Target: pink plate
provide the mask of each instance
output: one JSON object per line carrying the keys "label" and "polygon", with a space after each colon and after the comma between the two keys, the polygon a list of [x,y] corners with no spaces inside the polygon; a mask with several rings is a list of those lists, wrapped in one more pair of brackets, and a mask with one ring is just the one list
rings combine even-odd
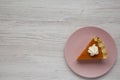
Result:
{"label": "pink plate", "polygon": [[[65,58],[68,65],[72,71],[79,75],[83,77],[90,78],[94,78],[99,77],[103,75],[109,71],[112,67],[114,64],[116,60],[117,55],[117,51],[113,38],[105,31],[99,28],[95,27],[84,27],[86,28],[81,28],[79,29],[71,35],[67,42],[65,46],[65,51],[64,49],[65,54]],[[99,36],[103,41],[104,42],[107,49],[108,54],[108,58],[105,60],[101,62],[97,61],[99,62],[86,62],[88,63],[81,62],[77,62],[76,59],[78,56],[86,46],[89,41],[90,41],[92,37],[94,37],[95,36]]]}

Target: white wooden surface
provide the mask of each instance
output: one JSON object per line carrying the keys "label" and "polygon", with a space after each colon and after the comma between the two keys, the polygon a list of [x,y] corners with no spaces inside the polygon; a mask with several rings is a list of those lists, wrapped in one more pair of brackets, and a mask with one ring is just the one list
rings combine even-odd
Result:
{"label": "white wooden surface", "polygon": [[108,31],[115,40],[117,48],[118,48],[118,56],[116,64],[112,70],[106,75],[97,79],[98,80],[119,80],[120,78],[120,54],[119,56],[120,50],[120,0],[0,0],[0,80],[84,80],[89,80],[78,76],[73,73],[68,67],[65,62],[64,55],[63,51],[65,43],[67,39],[71,34],[73,32],[79,28],[90,25],[98,26],[107,31]]}

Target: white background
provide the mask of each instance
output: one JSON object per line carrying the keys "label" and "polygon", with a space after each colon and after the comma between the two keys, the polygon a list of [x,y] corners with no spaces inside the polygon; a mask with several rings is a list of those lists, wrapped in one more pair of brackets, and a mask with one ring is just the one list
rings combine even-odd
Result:
{"label": "white background", "polygon": [[[118,49],[118,53],[120,53],[120,0],[0,0],[0,80],[89,80],[78,76],[73,73],[68,67],[65,62],[63,50],[64,50],[64,46],[68,37],[76,30],[82,27],[87,26],[97,26],[107,31],[114,38],[116,45]],[[116,63],[112,70],[107,74],[102,77],[96,79],[99,80],[119,80],[120,78],[120,55],[118,54],[117,62]]]}

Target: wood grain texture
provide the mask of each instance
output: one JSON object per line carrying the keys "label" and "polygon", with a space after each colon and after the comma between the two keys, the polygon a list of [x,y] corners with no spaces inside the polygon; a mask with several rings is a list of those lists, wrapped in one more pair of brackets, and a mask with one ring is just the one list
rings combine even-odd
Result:
{"label": "wood grain texture", "polygon": [[[79,28],[86,26],[91,25],[97,26],[109,32],[114,39],[115,39],[116,45],[118,49],[118,53],[120,52],[119,47],[120,49],[120,0],[0,0],[0,80],[81,80],[85,79],[74,74],[68,67],[65,62],[63,50],[64,50],[64,46],[67,39],[71,34],[73,32]],[[97,79],[98,80],[119,80],[120,78],[120,55],[118,54],[118,59],[113,69],[106,75]]]}

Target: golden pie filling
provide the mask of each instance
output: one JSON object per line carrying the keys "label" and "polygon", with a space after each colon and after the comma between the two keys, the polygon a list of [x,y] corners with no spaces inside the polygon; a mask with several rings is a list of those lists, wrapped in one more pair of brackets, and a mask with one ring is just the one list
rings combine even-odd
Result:
{"label": "golden pie filling", "polygon": [[107,57],[107,51],[103,41],[99,38],[101,37],[94,36],[96,37],[93,37],[86,47],[82,52],[77,58],[78,62],[80,60],[87,60],[98,59],[102,60],[100,59],[106,59]]}

